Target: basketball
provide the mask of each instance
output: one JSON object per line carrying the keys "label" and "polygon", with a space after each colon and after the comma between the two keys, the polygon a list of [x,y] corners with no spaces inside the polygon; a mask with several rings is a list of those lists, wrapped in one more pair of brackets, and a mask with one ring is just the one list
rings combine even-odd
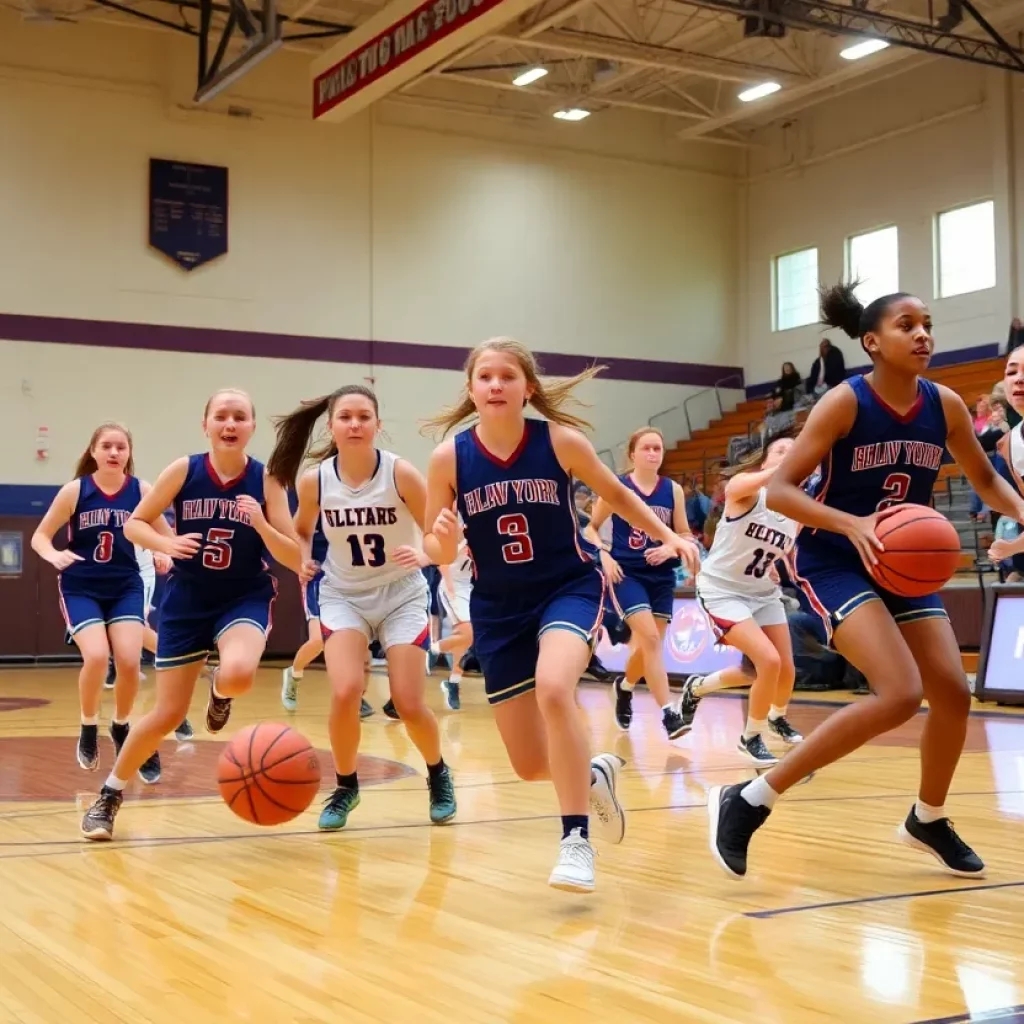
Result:
{"label": "basketball", "polygon": [[872,572],[876,581],[889,592],[904,597],[921,597],[937,593],[955,574],[961,555],[960,537],[954,525],[940,513],[931,507],[906,503],[884,511],[877,520],[876,535],[886,548],[883,552],[876,552],[879,561]]}
{"label": "basketball", "polygon": [[262,723],[244,729],[233,737],[221,754],[218,763],[218,785],[222,798],[236,815],[251,823],[267,826],[280,824],[292,820],[309,807],[320,788],[321,776],[319,761],[315,750],[304,736],[290,727],[277,723]]}

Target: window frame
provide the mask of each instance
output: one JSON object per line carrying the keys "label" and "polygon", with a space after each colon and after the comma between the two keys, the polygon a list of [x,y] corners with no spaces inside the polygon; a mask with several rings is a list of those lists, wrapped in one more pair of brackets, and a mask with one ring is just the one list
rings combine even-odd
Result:
{"label": "window frame", "polygon": [[844,257],[845,279],[849,281],[853,279],[854,274],[852,256],[852,244],[855,239],[886,231],[894,230],[896,234],[896,282],[895,287],[879,294],[891,294],[900,291],[900,258],[899,225],[894,222],[887,222],[871,228],[856,231],[846,236],[844,244]]}
{"label": "window frame", "polygon": [[[936,299],[953,299],[969,295],[974,295],[997,288],[999,276],[998,267],[998,241],[996,237],[996,197],[988,196],[967,201],[936,211],[932,217],[933,281],[933,291]],[[943,290],[941,228],[941,220],[945,216],[962,210],[989,205],[992,212],[992,258],[993,278],[992,283],[982,287],[948,293]]]}
{"label": "window frame", "polygon": [[770,263],[771,287],[771,321],[773,333],[780,333],[816,325],[819,323],[817,311],[814,319],[805,323],[797,324],[781,327],[779,313],[779,267],[780,261],[788,257],[807,252],[815,252],[815,271],[817,280],[815,282],[815,296],[820,285],[820,249],[818,245],[805,245],[798,248],[790,249],[772,256]]}

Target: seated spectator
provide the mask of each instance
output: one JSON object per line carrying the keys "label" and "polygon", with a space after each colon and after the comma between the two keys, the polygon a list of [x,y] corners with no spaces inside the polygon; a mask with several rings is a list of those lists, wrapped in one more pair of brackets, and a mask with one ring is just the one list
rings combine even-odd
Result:
{"label": "seated spectator", "polygon": [[763,450],[774,437],[791,427],[795,418],[795,412],[782,410],[782,399],[778,397],[770,397],[766,400],[765,411],[765,417],[758,429],[760,436],[754,439],[758,447]]}
{"label": "seated spectator", "polygon": [[846,378],[845,360],[842,351],[831,344],[829,338],[822,338],[819,347],[819,355],[812,365],[811,370],[806,382],[807,393],[819,397],[829,389],[836,386]]}
{"label": "seated spectator", "polygon": [[984,450],[991,453],[997,449],[998,443],[1004,435],[1009,432],[1010,426],[1007,416],[1007,405],[1001,400],[993,398],[990,403],[990,412],[987,425],[978,435],[979,441]]}
{"label": "seated spectator", "polygon": [[974,431],[979,436],[984,432],[987,427],[991,411],[990,396],[986,394],[978,395],[975,406],[973,415]]}
{"label": "seated spectator", "polygon": [[804,395],[804,383],[802,378],[795,368],[794,364],[790,362],[783,362],[781,369],[781,374],[772,393],[773,397],[781,399],[781,411],[787,411],[792,410],[800,397]]}
{"label": "seated spectator", "polygon": [[687,475],[683,478],[682,487],[685,498],[685,508],[687,521],[692,532],[696,535],[702,534],[711,505],[711,501],[699,488],[695,477]]}

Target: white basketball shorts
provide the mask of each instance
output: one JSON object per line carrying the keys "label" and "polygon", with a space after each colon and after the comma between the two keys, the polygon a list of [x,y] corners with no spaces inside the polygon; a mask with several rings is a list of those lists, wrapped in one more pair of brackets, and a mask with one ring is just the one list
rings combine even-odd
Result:
{"label": "white basketball shorts", "polygon": [[438,589],[438,598],[446,614],[456,624],[470,622],[470,599],[473,584],[469,581],[454,583],[454,598],[448,591],[443,579]]}
{"label": "white basketball shorts", "polygon": [[730,628],[740,622],[751,619],[760,627],[786,625],[788,620],[780,588],[767,595],[755,595],[745,594],[738,588],[734,590],[721,587],[699,577],[696,582],[696,594],[700,604],[711,623],[716,635],[720,639],[726,636]]}
{"label": "white basketball shorts", "polygon": [[332,633],[341,630],[357,630],[363,632],[369,642],[376,640],[384,651],[395,645],[415,645],[427,649],[430,642],[429,611],[429,589],[423,574],[418,569],[407,576],[376,589],[351,593],[343,593],[334,588],[326,577],[320,584],[320,623],[325,639]]}

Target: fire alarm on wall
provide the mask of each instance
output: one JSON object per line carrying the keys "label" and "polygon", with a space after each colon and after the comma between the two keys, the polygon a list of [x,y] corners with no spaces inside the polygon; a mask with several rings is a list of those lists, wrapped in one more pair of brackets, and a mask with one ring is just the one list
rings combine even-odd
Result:
{"label": "fire alarm on wall", "polygon": [[49,432],[47,426],[40,426],[37,431],[36,448],[36,457],[37,461],[47,461],[49,456]]}

